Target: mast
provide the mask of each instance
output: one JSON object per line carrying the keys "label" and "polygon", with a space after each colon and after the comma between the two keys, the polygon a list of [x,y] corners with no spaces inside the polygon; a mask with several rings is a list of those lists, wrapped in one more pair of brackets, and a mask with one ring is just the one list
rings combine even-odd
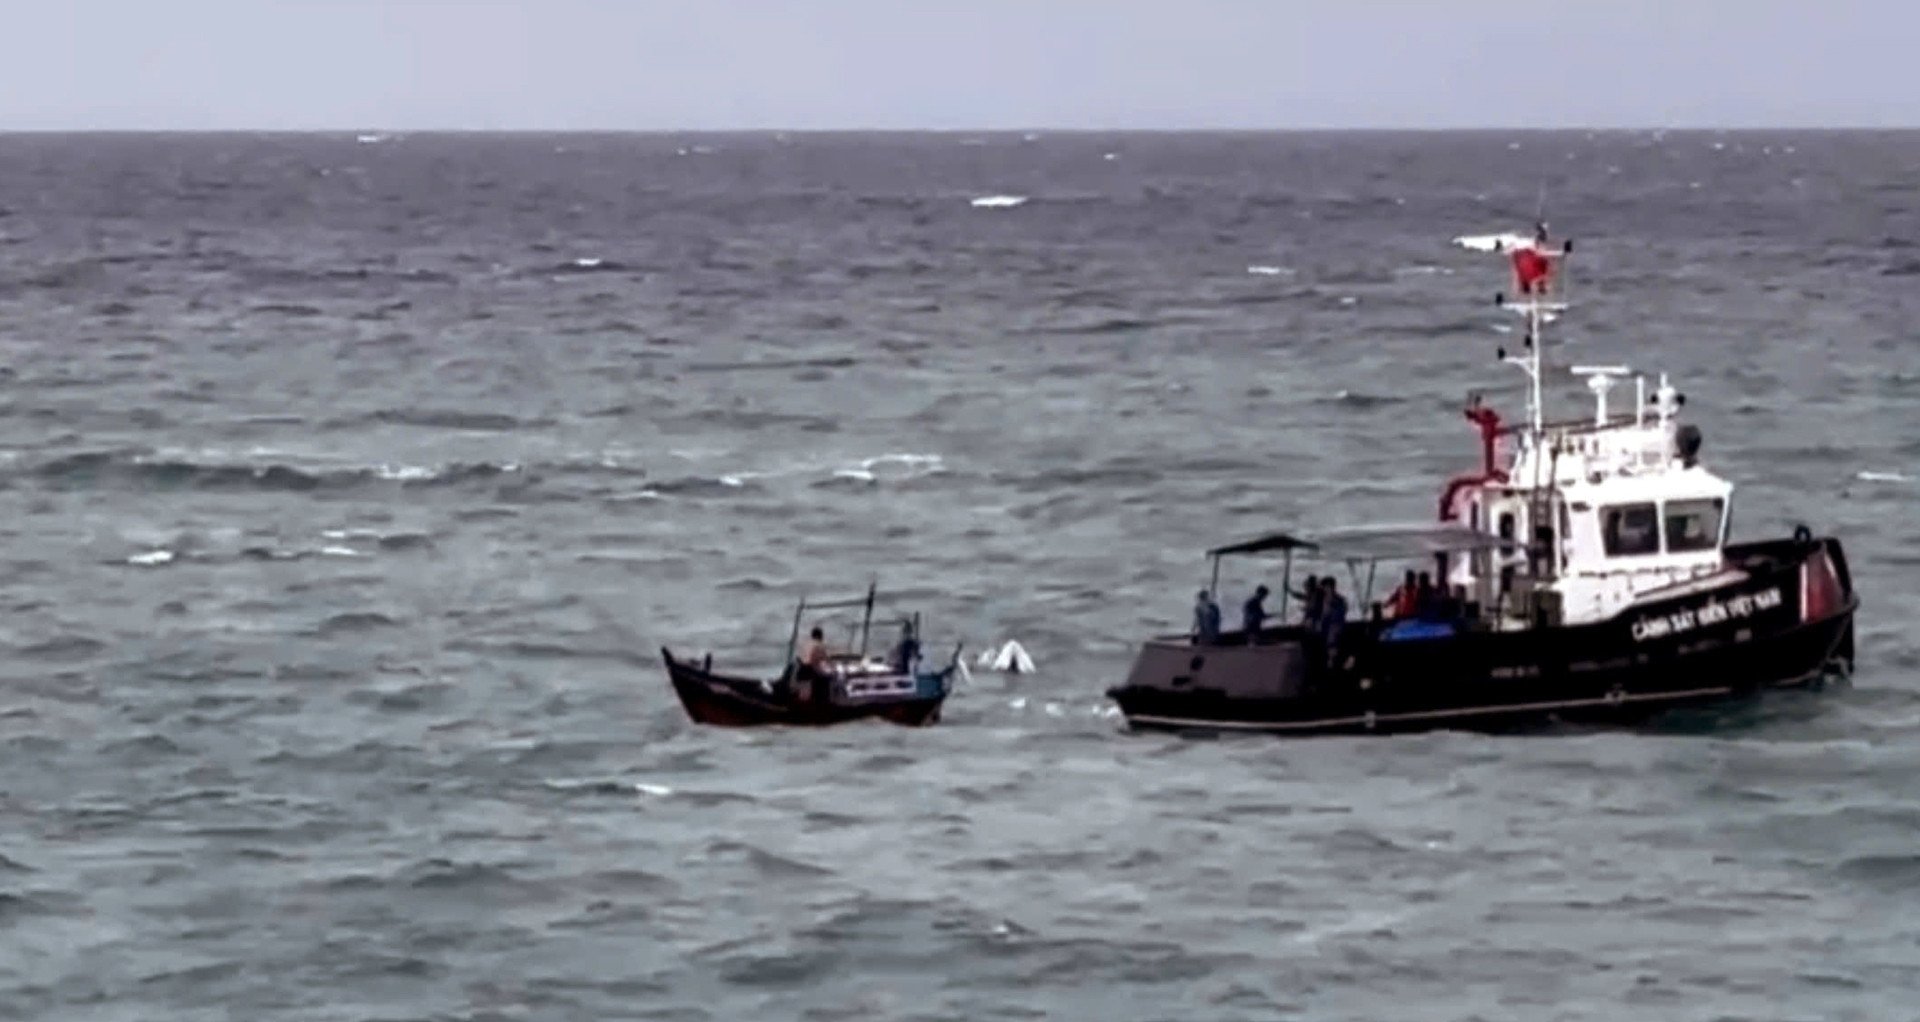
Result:
{"label": "mast", "polygon": [[1551,249],[1545,221],[1537,221],[1531,238],[1508,234],[1455,239],[1464,247],[1506,255],[1511,263],[1518,304],[1509,302],[1507,293],[1495,293],[1495,304],[1523,315],[1525,322],[1522,352],[1511,356],[1503,345],[1497,352],[1498,359],[1520,369],[1527,379],[1526,415],[1516,434],[1517,445],[1529,464],[1533,478],[1528,486],[1526,545],[1529,551],[1529,573],[1544,580],[1558,575],[1560,541],[1556,511],[1557,485],[1557,448],[1553,453],[1554,465],[1547,464],[1543,387],[1545,326],[1568,307],[1562,302],[1549,302],[1558,266],[1572,250],[1572,241],[1565,242],[1555,251]]}
{"label": "mast", "polygon": [[1558,267],[1553,264],[1557,260],[1563,262],[1573,249],[1571,240],[1562,243],[1558,252],[1550,252],[1546,223],[1538,222],[1531,241],[1511,235],[1499,236],[1487,240],[1468,238],[1457,239],[1460,244],[1510,255],[1520,304],[1510,304],[1506,293],[1496,293],[1494,304],[1512,309],[1525,317],[1522,355],[1512,356],[1503,347],[1498,350],[1500,360],[1521,369],[1528,381],[1525,437],[1529,447],[1538,444],[1544,429],[1543,372],[1544,327],[1567,305],[1548,301]]}

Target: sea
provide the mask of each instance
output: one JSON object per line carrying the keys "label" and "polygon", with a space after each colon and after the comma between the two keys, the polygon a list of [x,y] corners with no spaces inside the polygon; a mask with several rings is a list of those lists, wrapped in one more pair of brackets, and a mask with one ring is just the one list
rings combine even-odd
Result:
{"label": "sea", "polygon": [[[1920,302],[1920,133],[1774,132],[611,134],[11,134],[0,141],[0,1017],[38,1022],[189,1020],[1098,1020],[1876,1020],[1920,1018]],[[1542,221],[1574,245],[1561,285],[1573,308],[1544,335],[1550,415],[1592,414],[1578,364],[1671,375],[1709,467],[1735,481],[1734,536],[1838,535],[1859,588],[1858,671],[1849,683],[1616,729],[1309,739],[1131,734],[1107,697],[1144,636],[1184,629],[1210,546],[1271,530],[1430,520],[1442,481],[1479,461],[1468,395],[1517,417],[1524,394],[1502,260],[1453,243]],[[663,647],[749,676],[779,669],[800,599],[858,598],[877,582],[876,647],[919,612],[928,653],[969,667],[936,727],[729,730],[691,725],[666,682]],[[1281,564],[1247,559],[1221,577],[1227,615]],[[1007,674],[977,660],[1013,641],[1037,670]],[[832,642],[858,641],[854,617],[820,614]]]}

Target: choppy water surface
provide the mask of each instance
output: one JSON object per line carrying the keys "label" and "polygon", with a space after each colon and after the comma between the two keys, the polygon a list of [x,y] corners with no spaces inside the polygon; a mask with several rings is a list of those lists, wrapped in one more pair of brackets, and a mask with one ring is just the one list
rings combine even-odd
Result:
{"label": "choppy water surface", "polygon": [[[1916,490],[1920,469],[1920,134],[489,137],[15,136],[0,141],[0,471],[4,693],[0,698],[0,1006],[18,1019],[1531,1019],[1896,1018],[1920,1004],[1920,730]],[[1736,535],[1783,534],[1799,521],[1844,537],[1864,599],[1854,686],[1620,734],[1294,741],[1128,736],[1102,700],[1142,633],[1181,624],[1209,544],[1271,527],[1428,516],[1439,480],[1478,457],[1458,403],[1471,388],[1516,411],[1520,378],[1494,361],[1500,264],[1446,246],[1453,235],[1524,227],[1544,201],[1556,232],[1579,239],[1560,359],[1673,371],[1713,466],[1737,479]],[[1021,640],[1041,664],[1038,676],[975,675],[937,728],[741,733],[688,726],[657,666],[663,643],[752,669],[774,664],[798,594],[859,591],[874,573],[929,616],[930,647]],[[1587,407],[1563,373],[1561,408]]]}

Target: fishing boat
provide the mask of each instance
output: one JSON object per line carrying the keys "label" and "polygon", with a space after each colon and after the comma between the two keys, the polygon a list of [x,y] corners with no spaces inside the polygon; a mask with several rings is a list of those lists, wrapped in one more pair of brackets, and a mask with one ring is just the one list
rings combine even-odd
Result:
{"label": "fishing boat", "polygon": [[[1298,734],[1510,729],[1563,721],[1627,724],[1679,706],[1708,704],[1852,674],[1855,616],[1859,604],[1841,542],[1800,525],[1787,537],[1729,542],[1734,485],[1701,464],[1702,431],[1679,420],[1684,398],[1662,372],[1650,396],[1647,377],[1624,366],[1572,366],[1596,401],[1591,418],[1547,422],[1542,407],[1544,327],[1569,312],[1553,291],[1573,245],[1552,246],[1542,225],[1532,234],[1455,239],[1463,247],[1499,252],[1513,260],[1517,299],[1496,295],[1496,303],[1525,317],[1522,351],[1497,355],[1528,378],[1526,417],[1510,427],[1476,402],[1465,413],[1481,432],[1481,465],[1444,483],[1434,521],[1270,533],[1210,549],[1215,595],[1223,557],[1264,557],[1283,561],[1278,623],[1255,630],[1164,635],[1145,641],[1124,684],[1108,690],[1131,728]],[[1296,557],[1346,568],[1351,611],[1342,622],[1329,621],[1328,576],[1293,593]],[[1373,584],[1381,565],[1425,571],[1432,582],[1376,601]],[[1635,399],[1631,413],[1610,411],[1608,393],[1632,375]],[[1297,620],[1288,620],[1296,596],[1310,601]]]}
{"label": "fishing boat", "polygon": [[[691,719],[700,724],[736,727],[779,725],[823,726],[874,718],[906,726],[925,726],[937,722],[960,667],[960,645],[944,665],[930,670],[920,651],[921,619],[917,611],[898,616],[900,640],[883,656],[868,651],[875,621],[877,586],[871,584],[863,598],[798,601],[781,671],[768,679],[715,672],[710,652],[698,663],[678,659],[664,646],[661,651],[671,685]],[[856,624],[848,621],[849,637],[841,652],[829,651],[818,665],[802,664],[796,657],[803,622],[810,616],[857,608],[863,611]]]}

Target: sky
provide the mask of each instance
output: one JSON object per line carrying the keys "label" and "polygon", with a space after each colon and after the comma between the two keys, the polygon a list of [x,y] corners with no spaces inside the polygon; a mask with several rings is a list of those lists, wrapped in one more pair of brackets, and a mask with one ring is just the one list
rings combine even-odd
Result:
{"label": "sky", "polygon": [[1906,0],[820,0],[13,0],[0,62],[0,130],[463,130],[1565,128],[1920,127],[1920,2]]}

